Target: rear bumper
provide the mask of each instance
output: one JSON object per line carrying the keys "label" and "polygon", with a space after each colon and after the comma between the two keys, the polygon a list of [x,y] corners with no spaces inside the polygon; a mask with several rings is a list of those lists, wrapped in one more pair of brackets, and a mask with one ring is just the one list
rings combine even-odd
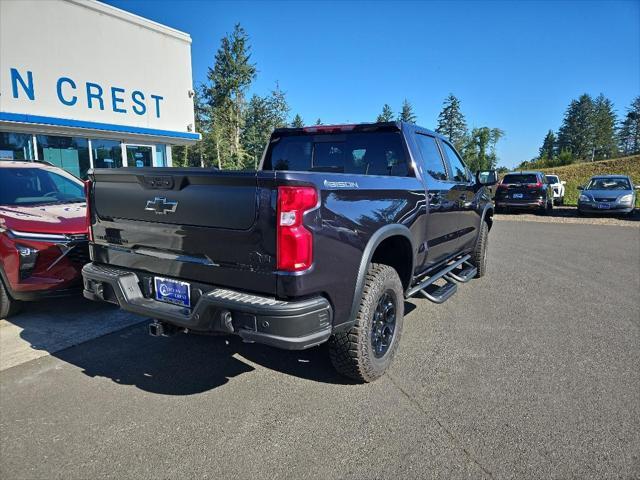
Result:
{"label": "rear bumper", "polygon": [[520,201],[514,200],[510,200],[507,201],[495,199],[495,208],[505,208],[532,209],[537,209],[544,206],[544,200],[528,200],[530,199]]}
{"label": "rear bumper", "polygon": [[265,344],[284,349],[295,350],[305,349],[325,342],[331,334],[332,310],[328,300],[323,297],[316,297],[293,301],[285,301],[212,286],[195,300],[191,309],[158,301],[148,291],[146,296],[141,289],[140,278],[136,272],[94,263],[89,263],[83,267],[84,296],[90,300],[103,301],[117,304],[124,310],[162,321],[180,328],[207,333],[230,333],[238,335],[245,341]]}

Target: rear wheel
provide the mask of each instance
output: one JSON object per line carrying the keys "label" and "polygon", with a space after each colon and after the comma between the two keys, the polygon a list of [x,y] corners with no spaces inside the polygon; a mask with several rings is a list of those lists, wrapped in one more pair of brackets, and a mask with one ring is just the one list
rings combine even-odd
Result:
{"label": "rear wheel", "polygon": [[390,365],[398,347],[403,324],[404,306],[404,297],[402,284],[396,270],[389,266],[381,264],[371,264],[368,270],[364,288],[355,324],[349,331],[334,334],[329,341],[329,354],[334,368],[341,374],[359,382],[371,382],[383,375]]}
{"label": "rear wheel", "polygon": [[479,278],[485,275],[486,271],[486,254],[488,243],[488,225],[486,221],[483,221],[480,229],[474,250],[472,253],[470,262],[477,268],[477,273],[475,278]]}
{"label": "rear wheel", "polygon": [[0,319],[4,319],[9,317],[13,315],[19,311],[20,305],[17,301],[11,298],[7,290],[4,285],[1,279],[0,281]]}

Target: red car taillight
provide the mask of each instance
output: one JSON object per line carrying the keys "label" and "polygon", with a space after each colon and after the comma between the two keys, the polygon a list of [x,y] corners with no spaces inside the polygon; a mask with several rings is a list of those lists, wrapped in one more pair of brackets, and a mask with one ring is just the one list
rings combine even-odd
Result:
{"label": "red car taillight", "polygon": [[87,229],[88,240],[92,242],[93,241],[93,237],[91,225],[91,205],[90,201],[91,199],[92,181],[88,179],[85,183],[86,212],[85,217],[85,222]]}
{"label": "red car taillight", "polygon": [[536,182],[538,183],[531,183],[526,185],[530,188],[540,188],[542,187],[542,183],[540,182]]}
{"label": "red car taillight", "polygon": [[277,213],[277,269],[287,271],[300,271],[309,268],[313,261],[313,237],[311,232],[305,228],[302,223],[304,213],[316,206],[318,199],[316,188],[311,187],[280,186],[278,190]]}

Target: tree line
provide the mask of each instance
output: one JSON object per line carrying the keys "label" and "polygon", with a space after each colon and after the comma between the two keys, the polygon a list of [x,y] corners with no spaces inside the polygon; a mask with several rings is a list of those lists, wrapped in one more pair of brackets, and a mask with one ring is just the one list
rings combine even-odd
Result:
{"label": "tree line", "polygon": [[[498,159],[496,152],[496,146],[499,140],[504,137],[505,132],[498,128],[493,128],[485,126],[468,129],[466,120],[461,108],[461,101],[451,93],[444,101],[442,109],[437,120],[436,132],[448,138],[463,158],[466,164],[472,171],[492,169],[496,167]],[[405,99],[397,119],[411,123],[415,123],[417,118],[410,103]],[[391,121],[394,115],[390,105],[384,104],[381,114],[377,117],[377,121]]]}
{"label": "tree line", "polygon": [[[202,139],[193,146],[177,146],[172,149],[173,165],[178,166],[192,166],[215,167],[222,169],[247,169],[256,167],[271,131],[275,128],[287,126],[290,108],[287,102],[285,93],[276,82],[272,91],[265,95],[254,94],[247,100],[247,93],[257,74],[256,64],[251,61],[251,48],[247,33],[240,24],[236,24],[232,33],[223,37],[214,58],[213,67],[209,67],[206,81],[196,87],[194,97],[195,129],[202,135]],[[298,115],[296,121],[302,122]]]}
{"label": "tree line", "polygon": [[585,93],[577,99],[572,100],[567,108],[561,125],[557,133],[552,130],[548,131],[539,150],[538,156],[531,160],[522,162],[518,167],[519,169],[554,167],[579,162],[602,160],[631,155],[640,153],[640,96],[635,98],[631,103],[622,119],[618,119],[612,102],[601,93],[595,99]]}
{"label": "tree line", "polygon": [[[173,166],[193,166],[214,167],[222,169],[252,169],[256,168],[273,129],[287,126],[299,128],[305,124],[299,113],[289,122],[290,107],[285,93],[277,82],[267,95],[254,94],[247,99],[249,89],[257,75],[257,66],[251,59],[251,48],[248,35],[240,24],[236,24],[232,32],[223,37],[213,60],[213,66],[209,67],[206,81],[195,88],[194,96],[195,130],[202,134],[202,140],[191,146],[174,146],[172,152]],[[504,131],[497,128],[481,127],[468,130],[459,100],[453,95],[448,95],[438,118],[437,132],[449,138],[472,170],[495,168],[497,162],[496,144],[504,135]],[[405,98],[396,117],[390,105],[385,104],[375,121],[384,122],[399,120],[414,124],[417,120],[417,116],[411,103]],[[322,120],[318,117],[314,125],[322,125]]]}

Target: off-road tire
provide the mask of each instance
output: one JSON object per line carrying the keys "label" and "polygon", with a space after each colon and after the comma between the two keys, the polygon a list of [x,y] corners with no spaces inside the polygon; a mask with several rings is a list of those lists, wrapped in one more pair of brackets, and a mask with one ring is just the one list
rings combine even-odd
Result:
{"label": "off-road tire", "polygon": [[[329,355],[334,368],[341,374],[359,382],[371,382],[382,376],[390,365],[399,345],[402,330],[404,311],[404,300],[403,287],[397,272],[394,268],[381,264],[371,264],[367,272],[363,292],[354,326],[349,331],[334,334],[329,340]],[[394,298],[396,313],[394,334],[388,348],[382,357],[376,358],[371,340],[374,325],[373,317],[380,299],[387,292]]]}
{"label": "off-road tire", "polygon": [[4,319],[8,318],[18,312],[20,308],[20,303],[15,300],[11,298],[4,285],[3,281],[0,278],[0,319]]}
{"label": "off-road tire", "polygon": [[470,263],[478,269],[475,278],[479,278],[485,275],[486,271],[486,255],[489,235],[488,234],[489,229],[486,221],[482,221],[482,222],[474,250],[471,255]]}

